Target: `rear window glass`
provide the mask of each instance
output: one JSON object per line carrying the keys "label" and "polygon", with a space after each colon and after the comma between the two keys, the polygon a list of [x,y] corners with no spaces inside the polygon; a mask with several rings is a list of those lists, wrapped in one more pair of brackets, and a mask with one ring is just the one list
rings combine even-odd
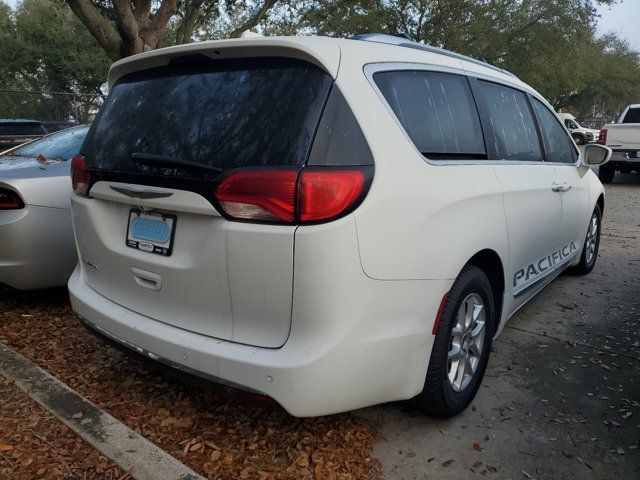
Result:
{"label": "rear window glass", "polygon": [[52,159],[68,160],[79,152],[81,146],[89,127],[85,126],[71,129],[59,132],[19,148],[13,151],[12,155],[28,157],[37,157],[41,155],[48,159]]}
{"label": "rear window glass", "polygon": [[496,143],[495,147],[500,159],[523,161],[543,161],[540,143],[532,113],[525,95],[523,92],[501,85],[489,82],[481,81],[481,86],[489,114],[489,119]]}
{"label": "rear window glass", "polygon": [[428,158],[486,158],[485,146],[479,117],[468,81],[464,76],[436,72],[414,71],[391,71],[373,74],[375,82],[417,148]]}
{"label": "rear window glass", "polygon": [[[91,169],[144,173],[151,167],[133,162],[133,153],[160,156],[179,161],[194,162],[223,169],[245,166],[297,165],[306,162],[317,124],[332,82],[331,77],[314,65],[299,60],[276,58],[231,60],[176,64],[125,76],[113,87],[81,148]],[[177,170],[164,168],[162,173],[180,174]]]}
{"label": "rear window glass", "polygon": [[47,132],[43,125],[39,123],[14,123],[10,122],[8,123],[4,123],[0,122],[0,135],[15,136],[26,135],[24,136],[41,135],[46,134]]}
{"label": "rear window glass", "polygon": [[640,123],[640,108],[630,108],[627,112],[622,122],[623,123]]}

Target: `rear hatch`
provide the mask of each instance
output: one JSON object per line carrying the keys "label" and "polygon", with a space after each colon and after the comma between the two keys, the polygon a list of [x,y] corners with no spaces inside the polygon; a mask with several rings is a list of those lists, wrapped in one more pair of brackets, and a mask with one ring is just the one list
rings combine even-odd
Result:
{"label": "rear hatch", "polygon": [[217,338],[266,347],[278,347],[285,343],[290,328],[293,274],[294,225],[256,224],[228,220],[215,207],[214,188],[220,177],[230,170],[247,167],[301,168],[307,160],[322,111],[333,81],[330,75],[309,62],[288,58],[248,58],[222,61],[191,57],[162,66],[125,75],[116,82],[91,128],[81,150],[90,174],[90,199],[79,199],[74,208],[74,222],[85,279],[92,289],[124,307],[170,325]]}

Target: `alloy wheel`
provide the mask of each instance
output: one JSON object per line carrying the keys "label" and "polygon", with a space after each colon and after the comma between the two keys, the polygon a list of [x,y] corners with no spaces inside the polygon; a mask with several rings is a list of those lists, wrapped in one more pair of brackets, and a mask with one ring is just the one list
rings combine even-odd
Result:
{"label": "alloy wheel", "polygon": [[451,342],[448,354],[448,377],[450,384],[454,391],[461,392],[469,385],[480,364],[485,338],[485,305],[480,295],[471,292],[461,303],[456,314],[456,324],[453,328]]}
{"label": "alloy wheel", "polygon": [[599,222],[598,217],[595,212],[594,212],[591,218],[586,238],[585,248],[586,256],[586,261],[587,265],[590,265],[593,259],[596,252],[597,242],[598,238]]}

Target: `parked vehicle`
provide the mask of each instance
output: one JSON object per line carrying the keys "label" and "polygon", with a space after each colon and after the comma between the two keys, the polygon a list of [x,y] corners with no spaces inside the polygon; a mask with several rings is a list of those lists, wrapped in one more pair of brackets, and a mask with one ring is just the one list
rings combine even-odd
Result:
{"label": "parked vehicle", "polygon": [[48,133],[42,122],[34,120],[16,119],[0,119],[0,153],[15,146],[40,138]]}
{"label": "parked vehicle", "polygon": [[476,394],[485,370],[492,340],[513,313],[567,267],[580,274],[589,273],[596,263],[604,198],[603,187],[587,165],[606,163],[611,150],[589,144],[583,158],[551,107],[539,94],[509,73],[473,59],[392,36],[374,35],[348,39],[293,37],[228,40],[170,47],[116,61],[109,73],[110,92],[72,165],[72,211],[80,262],[68,283],[73,308],[85,325],[132,350],[187,372],[270,396],[296,417],[328,414],[394,400],[409,399],[431,415],[450,416],[463,410]]}
{"label": "parked vehicle", "polygon": [[12,149],[0,156],[0,246],[0,282],[18,289],[27,290],[65,285],[77,261],[71,222],[70,206],[71,184],[69,180],[70,158],[77,153],[88,130],[88,126],[80,126],[56,133],[22,146]]}
{"label": "parked vehicle", "polygon": [[559,116],[568,130],[577,145],[583,145],[589,143],[597,142],[600,131],[581,126],[573,115],[569,113],[560,113]]}
{"label": "parked vehicle", "polygon": [[607,165],[600,167],[599,172],[599,178],[604,183],[612,183],[616,171],[623,173],[640,173],[640,104],[629,105],[622,113],[618,119],[617,123],[604,125],[598,143],[608,146],[614,151],[611,160]]}

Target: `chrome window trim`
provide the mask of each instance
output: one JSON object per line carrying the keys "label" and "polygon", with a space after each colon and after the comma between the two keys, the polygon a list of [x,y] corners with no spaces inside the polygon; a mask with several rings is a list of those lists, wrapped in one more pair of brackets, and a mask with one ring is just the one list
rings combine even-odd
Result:
{"label": "chrome window trim", "polygon": [[[462,68],[458,68],[426,63],[402,62],[380,62],[364,64],[363,73],[379,98],[415,151],[426,163],[433,166],[464,165],[532,165],[565,166],[578,167],[581,163],[581,151],[575,146],[578,156],[576,163],[566,163],[546,161],[532,161],[497,159],[459,160],[437,159],[429,159],[420,152],[377,85],[373,77],[375,73],[390,71],[405,71],[409,70],[446,73],[479,79],[503,85],[520,91],[526,95],[530,95],[538,100],[554,114],[567,134],[571,138],[569,133],[557,116],[555,112],[548,102],[536,92],[506,79],[498,78],[480,73],[467,71]],[[537,118],[534,114],[534,118],[537,123]],[[541,148],[545,147],[541,143]]]}

